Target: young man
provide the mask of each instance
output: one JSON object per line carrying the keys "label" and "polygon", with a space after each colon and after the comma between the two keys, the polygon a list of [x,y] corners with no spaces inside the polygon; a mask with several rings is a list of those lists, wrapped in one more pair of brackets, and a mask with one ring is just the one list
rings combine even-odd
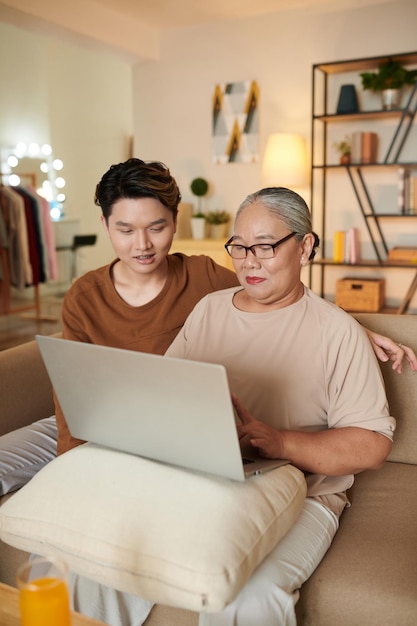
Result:
{"label": "young man", "polygon": [[[172,342],[196,303],[207,293],[239,284],[233,272],[217,264],[207,256],[189,256],[169,253],[176,227],[180,191],[168,168],[160,162],[146,162],[133,158],[109,168],[97,186],[95,201],[102,209],[102,224],[112,244],[116,257],[110,264],[88,273],[77,280],[65,296],[62,309],[63,338],[162,355]],[[58,455],[81,443],[70,435],[61,407],[55,398],[58,432]]]}

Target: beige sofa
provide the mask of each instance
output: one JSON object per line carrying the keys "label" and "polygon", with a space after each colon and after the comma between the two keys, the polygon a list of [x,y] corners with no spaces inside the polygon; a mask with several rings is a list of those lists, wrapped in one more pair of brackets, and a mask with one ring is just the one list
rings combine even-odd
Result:
{"label": "beige sofa", "polygon": [[[382,365],[391,412],[397,419],[396,440],[389,460],[381,470],[364,472],[357,477],[351,493],[352,506],[344,512],[339,530],[331,547],[318,569],[302,588],[297,609],[298,625],[313,626],[414,626],[417,619],[417,523],[417,375],[406,366],[402,375],[393,372],[389,363]],[[50,383],[35,342],[0,352],[0,392],[1,404],[0,435],[6,433],[52,414],[54,410]],[[357,316],[360,322],[381,333],[407,343],[417,350],[417,316],[363,314]],[[197,625],[197,613],[157,605],[146,622],[150,626],[186,626]],[[25,558],[24,554],[0,541],[0,581],[13,585],[17,566]]]}

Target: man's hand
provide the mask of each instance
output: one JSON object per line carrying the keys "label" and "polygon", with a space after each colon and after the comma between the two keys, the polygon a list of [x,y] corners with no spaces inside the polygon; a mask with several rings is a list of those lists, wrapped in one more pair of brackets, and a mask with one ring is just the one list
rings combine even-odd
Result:
{"label": "man's hand", "polygon": [[392,369],[402,374],[402,362],[405,357],[412,371],[417,371],[417,358],[413,350],[409,347],[401,343],[396,343],[391,339],[373,332],[365,328],[375,353],[379,360],[383,362],[392,361]]}

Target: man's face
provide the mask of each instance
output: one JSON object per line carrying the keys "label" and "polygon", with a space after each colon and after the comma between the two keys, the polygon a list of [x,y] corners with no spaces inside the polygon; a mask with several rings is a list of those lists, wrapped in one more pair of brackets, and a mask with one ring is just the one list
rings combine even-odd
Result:
{"label": "man's face", "polygon": [[159,269],[161,265],[165,267],[165,260],[171,246],[173,237],[176,230],[176,224],[172,212],[162,205],[160,201],[154,198],[140,198],[136,199],[120,199],[113,205],[111,214],[107,223],[102,216],[102,222],[106,232],[109,237],[117,256],[127,269],[135,273],[144,274],[150,274]]}

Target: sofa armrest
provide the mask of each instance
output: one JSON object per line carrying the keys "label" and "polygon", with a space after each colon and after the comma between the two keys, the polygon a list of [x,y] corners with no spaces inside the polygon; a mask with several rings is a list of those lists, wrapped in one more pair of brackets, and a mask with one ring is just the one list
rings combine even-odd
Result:
{"label": "sofa armrest", "polygon": [[1,408],[0,435],[4,434],[38,420],[54,414],[54,406],[52,390],[52,386],[37,345],[36,341],[31,341],[24,344],[0,352],[0,386]]}

